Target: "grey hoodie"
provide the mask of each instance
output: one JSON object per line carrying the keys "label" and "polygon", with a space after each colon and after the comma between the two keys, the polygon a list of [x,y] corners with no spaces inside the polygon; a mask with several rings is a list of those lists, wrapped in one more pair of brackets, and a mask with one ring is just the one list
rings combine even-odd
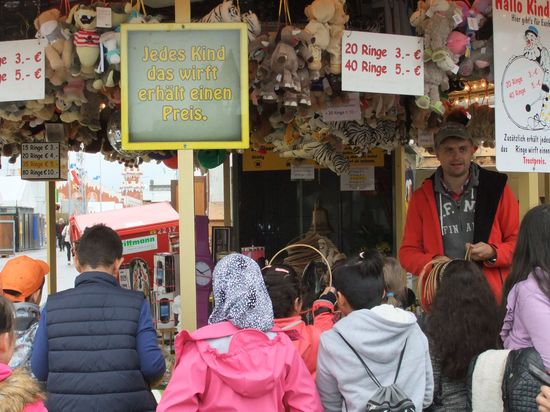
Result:
{"label": "grey hoodie", "polygon": [[420,411],[431,404],[433,396],[433,376],[427,339],[418,325],[414,314],[389,305],[381,305],[369,310],[365,309],[354,311],[334,325],[333,330],[326,331],[321,335],[318,359],[316,382],[323,406],[326,412],[339,411],[364,412],[368,401],[378,388],[367,374],[364,368],[353,352],[348,348],[336,331],[343,335],[360,355],[383,386],[392,385],[400,353],[407,340],[407,344],[398,378],[396,382],[415,404],[416,410]]}

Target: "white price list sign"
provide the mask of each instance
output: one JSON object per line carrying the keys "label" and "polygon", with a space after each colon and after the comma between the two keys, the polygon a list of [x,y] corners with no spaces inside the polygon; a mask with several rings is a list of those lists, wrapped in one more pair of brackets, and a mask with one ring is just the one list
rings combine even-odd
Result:
{"label": "white price list sign", "polygon": [[409,95],[424,95],[423,39],[419,37],[352,31],[344,31],[342,38],[342,89],[346,91],[353,91],[394,94]]}
{"label": "white price list sign", "polygon": [[44,49],[39,40],[22,40],[14,41],[0,42],[0,101],[15,101],[41,99],[45,98],[44,55]]}
{"label": "white price list sign", "polygon": [[67,154],[62,152],[61,143],[23,143],[21,153],[21,178],[28,180],[59,180],[66,179],[67,167]]}
{"label": "white price list sign", "polygon": [[375,167],[351,167],[349,172],[340,176],[340,191],[375,191]]}

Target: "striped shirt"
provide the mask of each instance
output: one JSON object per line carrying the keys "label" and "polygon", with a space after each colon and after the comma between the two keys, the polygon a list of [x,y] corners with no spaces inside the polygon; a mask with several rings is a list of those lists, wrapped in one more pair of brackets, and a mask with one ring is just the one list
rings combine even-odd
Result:
{"label": "striped shirt", "polygon": [[94,47],[99,46],[99,41],[100,37],[97,31],[80,30],[74,34],[74,38],[73,42],[75,46],[80,47]]}

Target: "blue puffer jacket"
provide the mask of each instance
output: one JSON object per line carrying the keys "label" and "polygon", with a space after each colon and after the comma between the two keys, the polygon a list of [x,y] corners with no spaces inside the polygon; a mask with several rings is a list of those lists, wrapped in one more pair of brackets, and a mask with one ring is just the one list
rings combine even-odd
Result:
{"label": "blue puffer jacket", "polygon": [[144,298],[142,293],[130,291],[120,288],[113,277],[105,273],[97,272],[88,272],[81,275],[76,279],[75,288],[49,296],[46,308],[46,320],[48,339],[48,356],[49,372],[47,382],[48,397],[47,404],[48,411],[77,411],[81,412],[102,411],[133,412],[150,411],[156,410],[156,402],[140,370],[140,361],[136,348],[136,337],[141,308]]}

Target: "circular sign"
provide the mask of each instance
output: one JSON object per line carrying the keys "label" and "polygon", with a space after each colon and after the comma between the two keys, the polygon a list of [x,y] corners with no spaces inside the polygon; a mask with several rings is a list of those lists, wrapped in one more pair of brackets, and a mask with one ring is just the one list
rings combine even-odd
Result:
{"label": "circular sign", "polygon": [[197,261],[195,266],[196,270],[196,281],[197,285],[201,286],[205,286],[209,284],[211,282],[212,278],[212,272],[210,266],[205,262],[201,261]]}
{"label": "circular sign", "polygon": [[502,101],[509,119],[518,127],[525,130],[539,130],[550,128],[550,118],[544,113],[550,109],[545,107],[548,100],[548,91],[546,87],[543,87],[544,73],[542,68],[538,62],[527,58],[523,56],[518,56],[509,61],[504,71],[501,84]]}

